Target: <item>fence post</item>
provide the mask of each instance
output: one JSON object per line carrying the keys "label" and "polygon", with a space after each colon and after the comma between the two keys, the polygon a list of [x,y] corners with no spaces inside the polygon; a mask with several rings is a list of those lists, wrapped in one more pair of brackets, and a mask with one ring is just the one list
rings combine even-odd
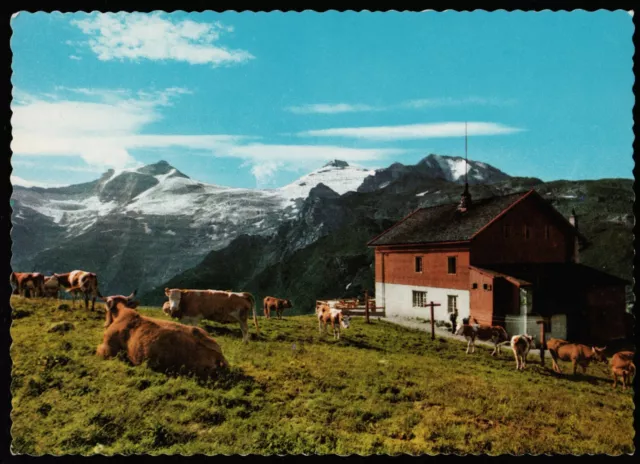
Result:
{"label": "fence post", "polygon": [[369,318],[369,303],[368,290],[365,290],[365,312],[366,322],[367,324],[370,323]]}
{"label": "fence post", "polygon": [[540,356],[541,366],[544,366],[545,348],[545,322],[543,318],[542,320],[538,321],[537,321],[540,326]]}
{"label": "fence post", "polygon": [[432,301],[430,304],[431,328],[431,340],[435,340],[434,319],[434,304]]}

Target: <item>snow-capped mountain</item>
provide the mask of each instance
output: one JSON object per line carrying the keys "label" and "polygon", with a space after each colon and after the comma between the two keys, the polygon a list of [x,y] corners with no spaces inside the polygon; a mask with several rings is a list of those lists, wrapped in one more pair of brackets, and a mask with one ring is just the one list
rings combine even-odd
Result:
{"label": "snow-capped mountain", "polygon": [[294,182],[276,190],[284,197],[293,200],[300,198],[306,198],[312,189],[321,183],[340,195],[350,191],[356,191],[362,184],[365,178],[375,174],[375,171],[349,165],[347,162],[339,160],[333,160],[319,169],[315,170],[308,174],[303,176]]}
{"label": "snow-capped mountain", "polygon": [[[386,169],[374,171],[352,166],[343,161],[335,160],[282,188],[265,190],[227,187],[203,183],[190,178],[164,161],[138,168],[118,171],[110,170],[93,182],[52,188],[14,186],[12,198],[13,246],[12,266],[16,271],[65,272],[75,269],[84,269],[98,272],[105,292],[130,292],[131,284],[144,291],[195,265],[209,252],[223,248],[241,234],[271,236],[283,222],[308,213],[302,210],[310,193],[339,196],[351,191],[384,189],[398,172],[394,165]],[[459,163],[446,157],[434,158],[428,157],[416,166],[402,166],[402,171],[433,171],[432,177],[450,179],[459,177]],[[493,170],[508,177],[491,167],[479,173]],[[235,263],[221,263],[232,267]]]}

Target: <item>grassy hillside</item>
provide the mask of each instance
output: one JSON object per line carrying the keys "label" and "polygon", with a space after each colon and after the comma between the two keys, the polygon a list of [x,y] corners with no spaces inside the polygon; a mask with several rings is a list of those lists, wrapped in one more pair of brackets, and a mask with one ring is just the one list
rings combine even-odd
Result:
{"label": "grassy hillside", "polygon": [[[510,352],[495,360],[487,347],[478,347],[474,355],[466,355],[463,343],[441,339],[431,342],[424,332],[413,331],[375,320],[369,326],[357,318],[339,341],[318,334],[313,316],[299,316],[267,321],[260,317],[261,335],[243,346],[238,325],[202,324],[219,342],[232,368],[217,381],[199,382],[189,377],[169,377],[141,366],[134,367],[119,359],[103,361],[94,354],[102,338],[103,314],[59,309],[54,301],[13,299],[12,335],[12,445],[14,453],[43,454],[137,453],[167,454],[289,454],[310,453],[329,454],[515,453],[603,453],[616,455],[633,452],[633,392],[613,391],[604,365],[590,367],[587,377],[559,377],[551,372],[549,359],[543,368],[534,360],[524,372],[516,372]],[[63,322],[74,324],[70,331],[50,332],[52,325]],[[158,309],[142,308],[141,313],[161,317]]]}

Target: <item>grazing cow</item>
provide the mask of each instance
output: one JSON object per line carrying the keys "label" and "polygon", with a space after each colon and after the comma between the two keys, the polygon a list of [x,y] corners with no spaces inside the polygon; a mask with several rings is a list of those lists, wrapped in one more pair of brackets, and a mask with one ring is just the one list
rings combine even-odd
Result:
{"label": "grazing cow", "polygon": [[494,350],[491,354],[491,357],[501,353],[501,345],[505,342],[509,342],[508,334],[502,326],[479,325],[476,319],[474,325],[466,324],[461,325],[457,330],[455,334],[458,335],[462,335],[468,340],[468,344],[466,352],[468,355],[471,348],[471,353],[475,353],[475,343],[476,339],[486,341],[492,341],[494,345]]}
{"label": "grazing cow", "polygon": [[105,302],[106,318],[103,342],[97,348],[96,355],[106,358],[112,358],[122,351],[133,365],[139,365],[146,361],[151,368],[164,372],[178,372],[183,368],[201,378],[212,377],[218,369],[229,366],[218,343],[201,328],[189,326],[175,322],[146,317],[133,310],[140,304],[135,299],[135,290],[129,297],[119,296],[99,297]]}
{"label": "grazing cow", "polygon": [[524,370],[526,364],[526,360],[530,350],[534,345],[533,337],[527,334],[520,335],[516,335],[511,338],[510,344],[515,356],[516,364],[516,370]]}
{"label": "grazing cow", "polygon": [[605,353],[606,347],[601,348],[579,344],[571,343],[565,340],[551,338],[546,343],[548,349],[552,358],[553,366],[553,370],[558,373],[562,373],[557,361],[559,359],[565,361],[571,361],[573,366],[573,374],[576,375],[577,366],[580,365],[584,374],[586,374],[586,369],[591,361],[599,361],[607,364],[607,360]]}
{"label": "grazing cow", "polygon": [[200,319],[204,319],[222,323],[239,322],[243,337],[243,342],[248,342],[249,335],[247,322],[251,311],[253,311],[253,318],[257,333],[260,334],[257,320],[255,299],[251,293],[243,292],[232,292],[213,290],[190,290],[165,288],[165,294],[169,299],[169,313],[171,317],[197,324]]}
{"label": "grazing cow", "polygon": [[15,287],[17,291],[17,294],[23,297],[27,297],[27,290],[29,293],[29,297],[43,297],[45,292],[44,287],[44,275],[37,273],[22,273],[12,272],[10,276],[10,284]]}
{"label": "grazing cow", "polygon": [[73,272],[62,274],[54,274],[60,285],[66,289],[66,291],[72,293],[73,301],[72,305],[75,307],[76,296],[81,293],[84,294],[85,308],[88,309],[88,305],[89,297],[92,297],[92,305],[91,310],[95,310],[95,302],[99,292],[97,275],[94,273],[78,270],[71,271]]}
{"label": "grazing cow", "polygon": [[319,332],[322,333],[322,326],[324,325],[325,334],[327,331],[327,323],[330,322],[334,333],[334,339],[340,339],[340,328],[348,329],[350,326],[350,316],[343,315],[342,310],[333,308],[326,304],[321,304],[316,307]]}
{"label": "grazing cow", "polygon": [[281,299],[273,297],[267,296],[263,301],[264,312],[266,319],[270,318],[270,312],[275,310],[279,319],[281,319],[284,309],[288,309],[292,307],[291,301],[287,299]]}
{"label": "grazing cow", "polygon": [[61,287],[59,282],[55,275],[51,276],[44,276],[44,296],[50,298],[60,298],[60,291]]}
{"label": "grazing cow", "polygon": [[634,352],[630,351],[621,351],[613,355],[610,362],[612,371],[613,381],[614,379],[613,388],[616,389],[618,377],[621,377],[622,389],[625,390],[627,385],[631,383],[632,379],[635,375],[636,370],[635,365],[633,362]]}

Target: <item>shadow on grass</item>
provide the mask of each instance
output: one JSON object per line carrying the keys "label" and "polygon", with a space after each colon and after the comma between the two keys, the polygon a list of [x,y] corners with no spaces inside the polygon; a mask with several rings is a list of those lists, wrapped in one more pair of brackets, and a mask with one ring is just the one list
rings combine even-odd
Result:
{"label": "shadow on grass", "polygon": [[583,374],[579,368],[575,375],[573,373],[572,368],[565,368],[561,374],[554,371],[551,365],[546,362],[544,366],[540,366],[538,361],[539,373],[540,375],[557,379],[560,379],[572,382],[589,383],[593,385],[604,384],[608,384],[612,382],[611,379],[590,375],[587,370],[587,374]]}

